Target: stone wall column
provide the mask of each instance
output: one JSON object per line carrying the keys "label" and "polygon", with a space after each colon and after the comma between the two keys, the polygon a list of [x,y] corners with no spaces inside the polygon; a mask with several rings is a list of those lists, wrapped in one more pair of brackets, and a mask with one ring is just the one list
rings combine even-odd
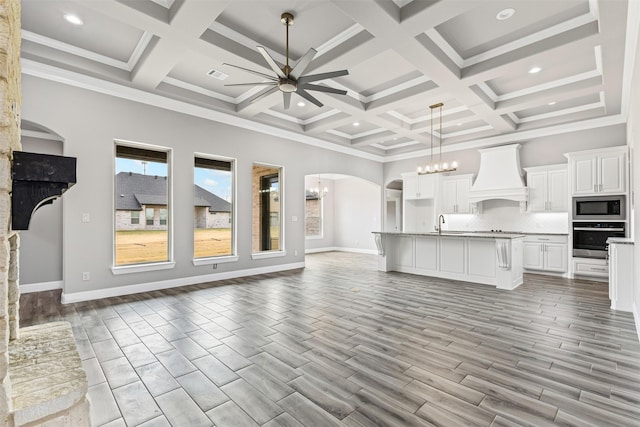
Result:
{"label": "stone wall column", "polygon": [[[11,416],[11,386],[8,375],[8,344],[11,333],[10,328],[10,306],[9,302],[10,286],[9,262],[12,251],[10,238],[16,234],[11,231],[11,164],[14,150],[20,150],[20,120],[19,115],[21,106],[20,79],[21,75],[20,58],[20,0],[0,0],[0,427],[6,427],[13,423]],[[18,241],[16,236],[14,240],[15,256],[15,280],[13,285],[17,286]],[[13,299],[19,298],[19,292],[12,292]],[[16,310],[15,327],[18,327]]]}
{"label": "stone wall column", "polygon": [[10,252],[8,274],[8,310],[9,332],[9,340],[19,339],[19,301],[20,297],[19,280],[19,235],[17,232],[13,232],[9,239],[9,246]]}

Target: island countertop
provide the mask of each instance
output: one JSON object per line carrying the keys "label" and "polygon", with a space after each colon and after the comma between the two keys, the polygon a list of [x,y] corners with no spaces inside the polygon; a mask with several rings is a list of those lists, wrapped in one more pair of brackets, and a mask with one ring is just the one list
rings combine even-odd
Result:
{"label": "island countertop", "polygon": [[506,239],[510,239],[525,238],[524,234],[497,232],[456,232],[442,231],[441,233],[435,232],[388,232],[374,231],[373,234],[407,236],[430,236],[453,237],[487,238]]}

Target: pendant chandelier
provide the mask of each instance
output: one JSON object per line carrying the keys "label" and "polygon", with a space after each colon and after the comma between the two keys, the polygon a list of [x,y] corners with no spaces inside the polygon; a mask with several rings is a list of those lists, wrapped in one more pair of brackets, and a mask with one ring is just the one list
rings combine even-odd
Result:
{"label": "pendant chandelier", "polygon": [[[417,168],[418,175],[430,174],[456,171],[458,164],[455,160],[451,165],[442,161],[442,111],[443,103],[438,103],[429,106],[431,115],[430,124],[431,129],[430,132],[430,160],[429,164],[425,166],[424,171],[421,166]],[[434,163],[433,136],[433,110],[437,108],[439,109],[439,134],[438,141],[439,148],[438,161]]]}
{"label": "pendant chandelier", "polygon": [[317,186],[310,188],[306,190],[308,195],[319,200],[323,198],[328,192],[328,188],[326,187],[322,187],[322,183],[319,175],[318,174]]}

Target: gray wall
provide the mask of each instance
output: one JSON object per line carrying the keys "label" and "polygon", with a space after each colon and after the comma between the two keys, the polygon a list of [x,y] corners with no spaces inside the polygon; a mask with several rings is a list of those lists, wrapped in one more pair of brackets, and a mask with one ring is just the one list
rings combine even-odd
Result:
{"label": "gray wall", "polygon": [[334,184],[336,201],[334,208],[335,230],[334,235],[335,247],[374,252],[376,248],[375,241],[371,232],[382,230],[381,213],[381,186],[356,178],[337,179]]}
{"label": "gray wall", "polygon": [[[214,273],[212,266],[192,266],[193,224],[192,193],[183,189],[192,188],[193,153],[198,152],[237,158],[238,262],[218,264],[217,273],[298,263],[304,260],[304,221],[292,222],[291,216],[304,217],[304,175],[319,173],[335,173],[352,175],[382,185],[382,165],[376,162],[323,149],[297,142],[147,105],[25,75],[23,79],[23,101],[22,118],[50,129],[65,138],[64,154],[78,158],[77,175],[78,183],[64,195],[63,234],[65,294],[175,279],[176,284],[182,279]],[[114,138],[173,148],[173,193],[174,258],[176,265],[174,269],[113,276],[111,269],[113,258],[113,218]],[[284,165],[285,237],[286,257],[251,260],[251,166],[253,162]],[[90,213],[90,223],[81,223],[82,213]],[[84,271],[91,273],[91,281],[81,281]]]}
{"label": "gray wall", "polygon": [[[63,211],[62,207],[64,198],[59,198],[54,200],[52,204],[42,206],[32,215],[28,231],[20,231],[20,285],[61,281],[63,277],[62,216]],[[63,145],[61,141],[49,140],[22,136],[22,151],[58,155],[63,155]]]}

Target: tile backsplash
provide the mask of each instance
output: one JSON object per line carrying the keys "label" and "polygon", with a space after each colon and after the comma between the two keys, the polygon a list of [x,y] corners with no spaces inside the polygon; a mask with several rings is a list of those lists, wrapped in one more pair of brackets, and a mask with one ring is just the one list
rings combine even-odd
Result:
{"label": "tile backsplash", "polygon": [[521,213],[517,202],[504,200],[490,200],[482,202],[482,214],[445,214],[446,222],[443,227],[444,230],[467,231],[480,231],[495,230],[537,233],[568,233],[569,222],[567,213]]}

